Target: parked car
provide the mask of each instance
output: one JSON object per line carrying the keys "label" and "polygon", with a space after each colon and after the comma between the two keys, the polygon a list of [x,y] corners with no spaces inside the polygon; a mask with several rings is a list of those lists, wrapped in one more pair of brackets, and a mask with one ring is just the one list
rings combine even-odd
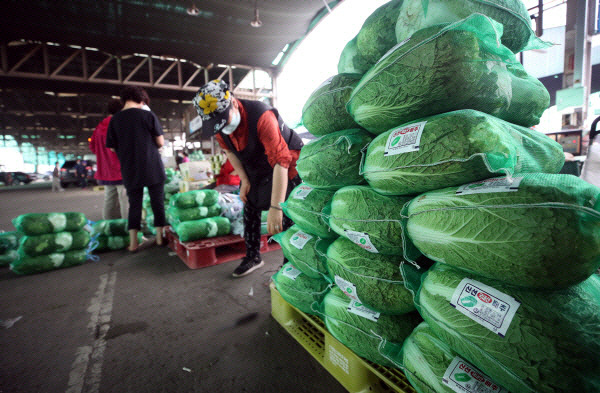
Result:
{"label": "parked car", "polygon": [[[76,160],[66,160],[62,166],[60,172],[60,183],[63,188],[65,188],[72,184],[75,185],[79,185],[80,180],[77,176],[75,167],[76,163]],[[91,160],[86,161],[82,160],[81,163],[85,166],[86,170],[86,174],[87,184],[92,184],[96,185],[98,183],[94,177],[96,169],[96,165],[95,161]]]}
{"label": "parked car", "polygon": [[7,172],[0,172],[0,181],[6,185],[13,185],[28,184],[34,180],[29,174],[23,172],[17,171],[9,171]]}

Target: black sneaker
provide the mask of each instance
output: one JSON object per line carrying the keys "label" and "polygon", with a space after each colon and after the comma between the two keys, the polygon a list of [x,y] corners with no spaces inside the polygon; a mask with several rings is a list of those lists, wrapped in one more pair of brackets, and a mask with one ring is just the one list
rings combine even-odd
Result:
{"label": "black sneaker", "polygon": [[244,257],[241,263],[234,271],[232,275],[234,277],[241,277],[249,274],[255,270],[263,266],[264,262],[261,260],[257,260]]}

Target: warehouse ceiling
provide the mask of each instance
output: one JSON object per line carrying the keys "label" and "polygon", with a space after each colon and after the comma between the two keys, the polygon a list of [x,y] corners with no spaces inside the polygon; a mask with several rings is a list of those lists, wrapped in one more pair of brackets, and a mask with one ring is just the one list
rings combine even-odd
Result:
{"label": "warehouse ceiling", "polygon": [[[0,4],[0,137],[9,135],[21,143],[27,142],[63,153],[87,154],[87,140],[97,123],[105,116],[106,101],[112,96],[117,96],[124,85],[133,84],[147,88],[151,98],[151,108],[161,119],[168,137],[181,134],[194,114],[189,103],[195,92],[206,80],[221,77],[236,85],[250,73],[260,69],[275,77],[294,47],[329,10],[342,1],[308,0],[184,0],[172,1],[122,0],[100,1],[95,0],[43,1],[2,0]],[[272,88],[253,87],[236,93],[243,96],[272,98]],[[260,28],[250,25],[259,20]]]}

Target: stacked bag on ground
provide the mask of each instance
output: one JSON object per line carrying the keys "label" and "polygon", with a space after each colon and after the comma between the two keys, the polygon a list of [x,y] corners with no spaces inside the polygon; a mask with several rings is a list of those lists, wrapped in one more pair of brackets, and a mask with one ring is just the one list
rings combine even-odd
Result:
{"label": "stacked bag on ground", "polygon": [[87,249],[90,242],[90,233],[85,227],[88,221],[83,213],[73,212],[65,213],[30,213],[19,216],[12,220],[16,230],[24,235],[20,240],[17,251],[18,257],[10,266],[11,270],[18,274],[31,274],[81,264],[88,259]]}
{"label": "stacked bag on ground", "polygon": [[0,266],[8,266],[18,258],[17,248],[18,250],[19,241],[22,236],[22,234],[17,231],[11,231],[7,232],[0,232]]}
{"label": "stacked bag on ground", "polygon": [[228,218],[220,216],[221,212],[221,207],[218,202],[219,200],[219,192],[211,189],[205,190],[194,190],[176,194],[171,197],[168,210],[166,212],[168,221],[177,235],[180,241],[185,242],[206,238],[226,235],[231,232],[231,225]]}
{"label": "stacked bag on ground", "polygon": [[[93,250],[98,252],[120,250],[127,248],[130,242],[127,219],[111,219],[109,220],[100,220],[93,223],[91,235],[94,246]],[[142,242],[142,233],[138,231],[138,241]]]}

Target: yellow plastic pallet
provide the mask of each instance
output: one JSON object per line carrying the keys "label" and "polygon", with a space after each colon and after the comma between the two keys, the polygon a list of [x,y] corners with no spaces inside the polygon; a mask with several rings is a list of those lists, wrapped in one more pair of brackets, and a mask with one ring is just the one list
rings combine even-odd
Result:
{"label": "yellow plastic pallet", "polygon": [[321,320],[316,317],[306,314],[292,306],[283,299],[272,282],[270,286],[271,294],[271,313],[275,320],[285,329],[333,376],[351,393],[388,393],[392,392],[403,393],[416,393],[402,372],[397,369],[384,367],[362,359],[342,344],[329,333]]}

